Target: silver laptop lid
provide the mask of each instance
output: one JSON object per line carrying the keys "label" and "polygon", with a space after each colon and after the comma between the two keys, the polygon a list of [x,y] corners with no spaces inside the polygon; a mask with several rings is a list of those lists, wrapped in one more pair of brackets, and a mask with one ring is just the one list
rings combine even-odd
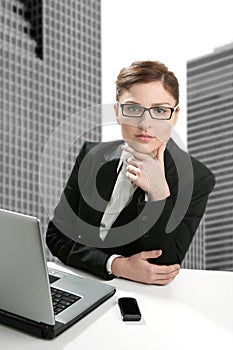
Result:
{"label": "silver laptop lid", "polygon": [[37,218],[0,209],[0,309],[13,313],[20,316],[28,318],[35,321],[53,325],[55,323],[46,264],[43,242],[43,238],[40,231],[39,222]]}

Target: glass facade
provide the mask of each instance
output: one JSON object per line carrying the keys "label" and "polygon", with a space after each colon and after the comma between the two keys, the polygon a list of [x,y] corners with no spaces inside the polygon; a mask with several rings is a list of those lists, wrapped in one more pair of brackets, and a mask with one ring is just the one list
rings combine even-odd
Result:
{"label": "glass facade", "polygon": [[187,65],[187,81],[188,121],[188,148],[190,153],[205,164],[212,170],[216,177],[216,184],[214,189],[209,198],[206,212],[196,235],[184,262],[184,267],[220,270],[233,270],[233,181],[233,69],[233,44],[216,49],[212,54],[189,61]]}
{"label": "glass facade", "polygon": [[[70,139],[75,139],[75,135],[80,135],[84,133],[89,140],[96,141],[101,140],[101,129],[95,126],[101,123],[101,114],[80,115],[84,118],[70,118],[70,116],[88,107],[101,104],[101,49],[100,0],[89,0],[85,1],[77,0],[0,0],[0,58],[1,62],[0,93],[1,126],[0,133],[1,165],[0,169],[1,179],[1,200],[0,207],[40,217],[43,233],[47,227],[48,217],[41,199],[39,181],[39,167],[44,148],[54,132],[64,121],[69,120],[64,125],[58,145],[54,145],[53,154],[50,165],[55,172],[60,156],[59,148],[67,147]],[[73,165],[81,140],[78,136],[74,147],[70,148],[63,166],[63,179],[64,183]],[[46,191],[48,196],[51,200],[51,205],[55,205],[59,195],[51,170],[47,180]]]}

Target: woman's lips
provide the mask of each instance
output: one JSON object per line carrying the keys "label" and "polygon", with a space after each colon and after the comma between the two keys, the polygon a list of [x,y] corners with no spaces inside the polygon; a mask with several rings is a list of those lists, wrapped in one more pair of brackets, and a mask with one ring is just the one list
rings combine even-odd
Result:
{"label": "woman's lips", "polygon": [[135,135],[137,139],[141,140],[142,141],[148,142],[154,139],[153,137],[147,134],[138,134],[136,135]]}

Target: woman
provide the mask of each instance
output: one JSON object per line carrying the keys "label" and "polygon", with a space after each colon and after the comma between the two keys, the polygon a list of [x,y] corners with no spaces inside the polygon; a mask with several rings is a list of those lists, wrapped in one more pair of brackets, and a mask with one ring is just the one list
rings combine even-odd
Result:
{"label": "woman", "polygon": [[205,210],[209,194],[215,185],[214,176],[208,168],[179,148],[171,138],[171,131],[177,121],[179,113],[179,86],[175,76],[163,63],[150,61],[141,61],[121,70],[116,81],[116,103],[114,107],[116,118],[121,128],[123,140],[112,142],[99,143],[85,142],[81,150],[56,210],[55,214],[48,227],[46,241],[50,251],[65,264],[86,270],[107,279],[121,277],[148,284],[167,284],[175,278]]}

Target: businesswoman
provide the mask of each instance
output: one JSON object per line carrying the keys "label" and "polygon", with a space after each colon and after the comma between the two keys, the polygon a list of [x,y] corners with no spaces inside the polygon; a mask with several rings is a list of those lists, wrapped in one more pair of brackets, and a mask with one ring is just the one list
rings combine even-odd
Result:
{"label": "businesswoman", "polygon": [[214,186],[214,175],[206,166],[179,148],[171,136],[171,132],[177,121],[180,109],[179,104],[179,85],[175,76],[164,64],[154,61],[138,61],[121,70],[116,80],[116,101],[114,108],[117,121],[121,126],[122,140],[103,143],[85,142],[80,151],[73,169],[52,219],[48,225],[46,241],[50,251],[64,263],[96,274],[105,279],[120,277],[144,283],[165,285],[175,278],[206,208],[208,197]]}

